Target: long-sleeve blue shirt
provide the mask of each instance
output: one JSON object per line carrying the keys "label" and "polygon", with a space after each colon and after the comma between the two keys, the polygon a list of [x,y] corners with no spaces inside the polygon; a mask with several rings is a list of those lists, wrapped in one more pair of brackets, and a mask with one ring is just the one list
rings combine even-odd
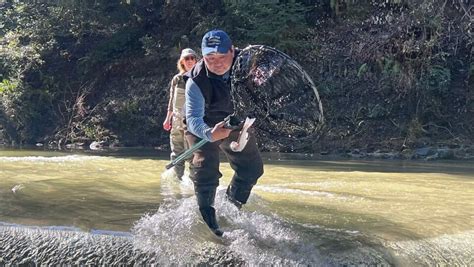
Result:
{"label": "long-sleeve blue shirt", "polygon": [[[205,100],[198,85],[190,77],[186,83],[185,107],[186,121],[187,130],[198,137],[207,141],[212,142],[212,137],[211,132],[212,128],[207,125],[204,121],[205,111]],[[224,79],[229,78],[229,73],[227,73],[222,76]]]}
{"label": "long-sleeve blue shirt", "polygon": [[190,78],[186,83],[185,106],[186,122],[187,130],[193,134],[200,138],[212,142],[211,132],[212,128],[211,128],[204,122],[205,110],[205,100],[198,85]]}

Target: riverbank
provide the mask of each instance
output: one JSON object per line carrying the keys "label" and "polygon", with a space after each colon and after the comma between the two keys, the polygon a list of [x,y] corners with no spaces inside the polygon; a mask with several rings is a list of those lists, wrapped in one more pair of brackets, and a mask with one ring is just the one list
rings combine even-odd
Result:
{"label": "riverbank", "polygon": [[[307,152],[309,153],[293,152],[295,153],[271,151],[261,151],[270,159],[277,160],[281,158],[303,160],[341,160],[348,159],[352,160],[356,159],[365,160],[421,160],[425,161],[448,160],[474,160],[474,146],[470,145],[455,146],[457,147],[439,146],[428,146],[415,149],[404,149],[401,151],[379,149],[375,150],[359,149],[360,148],[326,150],[315,153]],[[91,153],[109,155],[131,155],[153,157],[167,158],[170,152],[168,146],[152,147],[126,147],[114,145],[109,145],[104,143],[100,146],[95,146],[95,142],[88,145],[82,143],[60,147],[53,145],[44,145],[39,143],[35,146],[11,146],[0,143],[0,150],[12,150],[16,149],[56,151],[65,152]]]}

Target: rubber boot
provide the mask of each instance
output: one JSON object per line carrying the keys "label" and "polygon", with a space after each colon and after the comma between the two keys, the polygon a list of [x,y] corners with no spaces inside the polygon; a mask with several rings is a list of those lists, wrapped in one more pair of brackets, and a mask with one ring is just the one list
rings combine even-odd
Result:
{"label": "rubber boot", "polygon": [[204,220],[213,233],[218,236],[222,236],[224,232],[220,230],[217,221],[214,206],[213,208],[215,198],[216,188],[209,188],[211,189],[201,190],[203,189],[196,190],[196,195],[200,212]]}
{"label": "rubber boot", "polygon": [[226,196],[227,200],[233,204],[239,209],[241,209],[242,205],[246,203],[250,195],[253,185],[243,184],[231,183],[228,187],[226,191]]}

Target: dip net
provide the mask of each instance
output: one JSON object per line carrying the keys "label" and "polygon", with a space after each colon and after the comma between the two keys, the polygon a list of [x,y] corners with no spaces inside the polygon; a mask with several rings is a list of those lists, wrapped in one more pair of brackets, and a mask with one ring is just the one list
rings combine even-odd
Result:
{"label": "dip net", "polygon": [[235,113],[239,118],[256,117],[255,125],[261,146],[267,150],[293,151],[311,147],[319,138],[324,121],[322,105],[316,88],[312,80],[299,64],[284,53],[274,48],[260,45],[251,45],[240,51],[232,70],[232,96]]}

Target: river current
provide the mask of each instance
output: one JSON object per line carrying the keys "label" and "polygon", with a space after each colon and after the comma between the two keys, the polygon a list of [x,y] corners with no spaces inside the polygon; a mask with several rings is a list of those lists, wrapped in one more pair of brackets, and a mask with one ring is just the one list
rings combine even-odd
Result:
{"label": "river current", "polygon": [[200,217],[189,178],[179,181],[163,168],[168,162],[165,155],[143,150],[113,151],[98,153],[0,149],[0,264],[119,264],[132,265],[137,264],[183,265],[187,264],[300,265],[323,266],[357,265],[418,266],[449,265],[474,266],[474,168],[469,161],[428,162],[424,161],[367,161],[316,159],[304,156],[265,154],[265,173],[254,189],[248,204],[240,211],[225,200],[225,189],[233,173],[226,162],[220,163],[223,175],[216,199],[216,208],[219,222],[225,232],[223,238],[215,237],[207,228]]}

